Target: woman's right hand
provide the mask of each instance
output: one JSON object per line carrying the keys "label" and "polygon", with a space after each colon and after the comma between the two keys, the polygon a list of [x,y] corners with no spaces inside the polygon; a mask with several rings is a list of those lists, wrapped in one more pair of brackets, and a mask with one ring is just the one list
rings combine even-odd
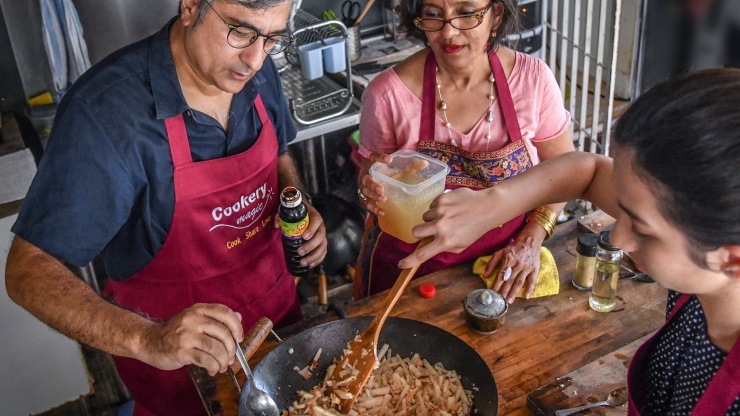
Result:
{"label": "woman's right hand", "polygon": [[366,210],[375,215],[380,216],[384,215],[383,210],[376,204],[379,202],[386,202],[383,186],[376,182],[369,173],[370,166],[374,163],[379,162],[388,164],[392,161],[392,157],[387,154],[379,152],[371,153],[370,158],[363,158],[361,167],[358,191],[358,195],[360,202]]}

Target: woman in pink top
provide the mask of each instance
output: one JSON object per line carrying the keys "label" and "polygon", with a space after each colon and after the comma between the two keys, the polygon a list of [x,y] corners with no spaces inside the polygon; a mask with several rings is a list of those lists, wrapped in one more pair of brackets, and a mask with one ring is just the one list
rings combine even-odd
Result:
{"label": "woman in pink top", "polygon": [[[368,173],[370,165],[377,161],[390,162],[389,154],[400,149],[416,150],[445,162],[452,169],[445,182],[448,189],[460,187],[485,189],[520,173],[539,162],[574,149],[569,129],[570,118],[552,73],[542,61],[500,45],[517,26],[516,0],[410,0],[403,11],[402,23],[411,35],[422,39],[430,46],[376,77],[364,92],[360,133],[362,161],[358,193],[362,203],[371,214],[368,219],[355,278],[355,297],[358,298],[390,288],[400,273],[397,263],[415,248],[381,231],[375,217],[384,214],[375,201],[385,201],[383,189]],[[514,219],[487,233],[471,246],[460,253],[441,253],[424,263],[419,270],[418,276],[490,254],[494,256],[486,271],[487,276],[499,269],[493,288],[498,291],[511,303],[520,289],[525,286],[525,296],[529,297],[536,284],[541,244],[549,235],[564,204],[549,204]]]}

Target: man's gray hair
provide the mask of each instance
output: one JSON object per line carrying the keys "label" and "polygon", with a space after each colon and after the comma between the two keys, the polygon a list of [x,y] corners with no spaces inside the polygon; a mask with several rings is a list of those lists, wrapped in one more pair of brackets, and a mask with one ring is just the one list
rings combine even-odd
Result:
{"label": "man's gray hair", "polygon": [[[263,10],[283,5],[287,2],[292,2],[292,10],[291,17],[295,10],[298,0],[218,0],[219,1],[238,4],[254,10]],[[201,1],[198,7],[198,15],[194,27],[196,27],[203,21],[208,5],[208,0],[201,0]],[[216,0],[210,0],[215,2]]]}

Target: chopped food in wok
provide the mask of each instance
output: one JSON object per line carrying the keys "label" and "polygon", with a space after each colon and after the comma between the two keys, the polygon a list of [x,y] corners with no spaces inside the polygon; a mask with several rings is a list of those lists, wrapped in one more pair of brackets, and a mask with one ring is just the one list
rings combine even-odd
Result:
{"label": "chopped food in wok", "polygon": [[[378,367],[373,373],[348,414],[354,415],[470,415],[472,407],[472,392],[463,388],[459,374],[454,371],[446,370],[441,363],[432,365],[417,354],[410,358],[402,358],[397,355],[393,356],[386,343],[379,352],[381,359]],[[310,415],[314,416],[333,415],[343,415],[335,409],[343,392],[335,387],[335,394],[328,396],[326,383],[334,368],[333,364],[327,370],[327,375],[321,384],[308,391],[300,391],[300,401],[294,402],[290,408],[283,412],[284,416]]]}

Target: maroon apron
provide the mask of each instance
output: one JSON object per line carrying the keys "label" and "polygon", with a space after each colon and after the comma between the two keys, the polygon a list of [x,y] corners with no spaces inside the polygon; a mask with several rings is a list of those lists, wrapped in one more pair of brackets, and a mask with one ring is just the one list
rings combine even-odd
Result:
{"label": "maroon apron", "polygon": [[[499,150],[488,152],[469,152],[451,144],[435,142],[436,104],[436,59],[431,49],[425,61],[420,132],[420,140],[417,146],[419,152],[444,162],[451,168],[446,180],[446,189],[465,187],[476,189],[488,188],[520,173],[533,166],[531,158],[523,140],[512,98],[501,62],[494,51],[489,52],[489,58],[502,111],[510,142]],[[378,225],[377,216],[369,216],[366,222],[366,229],[355,278],[354,297],[359,298],[380,292],[393,286],[401,271],[397,266],[399,261],[413,252],[416,244],[408,244],[383,232]],[[525,215],[523,214],[488,232],[461,253],[441,253],[423,263],[416,274],[417,277],[448,267],[470,261],[484,255],[489,255],[511,243],[512,239],[524,227]]]}
{"label": "maroon apron", "polygon": [[[717,371],[692,411],[691,415],[725,415],[740,394],[740,347],[740,339],[734,343],[731,350],[720,367]],[[650,351],[656,346],[661,334],[666,328],[668,323],[689,300],[692,295],[682,294],[676,302],[664,326],[636,351],[628,371],[629,406],[628,411],[628,416],[640,416],[639,408],[644,406],[646,393],[650,387],[646,385]]]}
{"label": "maroon apron", "polygon": [[[302,320],[294,281],[286,268],[282,252],[280,233],[273,223],[278,206],[277,157],[278,148],[275,131],[259,95],[254,102],[263,126],[256,143],[245,152],[223,158],[193,163],[182,114],[165,120],[174,167],[175,206],[171,227],[164,243],[151,262],[129,280],[109,282],[104,291],[123,307],[142,312],[153,320],[166,321],[195,303],[220,303],[240,313],[245,331],[264,315],[280,326]],[[206,411],[187,369],[163,371],[131,358],[114,357],[120,376],[135,400],[134,415],[205,415]]]}

